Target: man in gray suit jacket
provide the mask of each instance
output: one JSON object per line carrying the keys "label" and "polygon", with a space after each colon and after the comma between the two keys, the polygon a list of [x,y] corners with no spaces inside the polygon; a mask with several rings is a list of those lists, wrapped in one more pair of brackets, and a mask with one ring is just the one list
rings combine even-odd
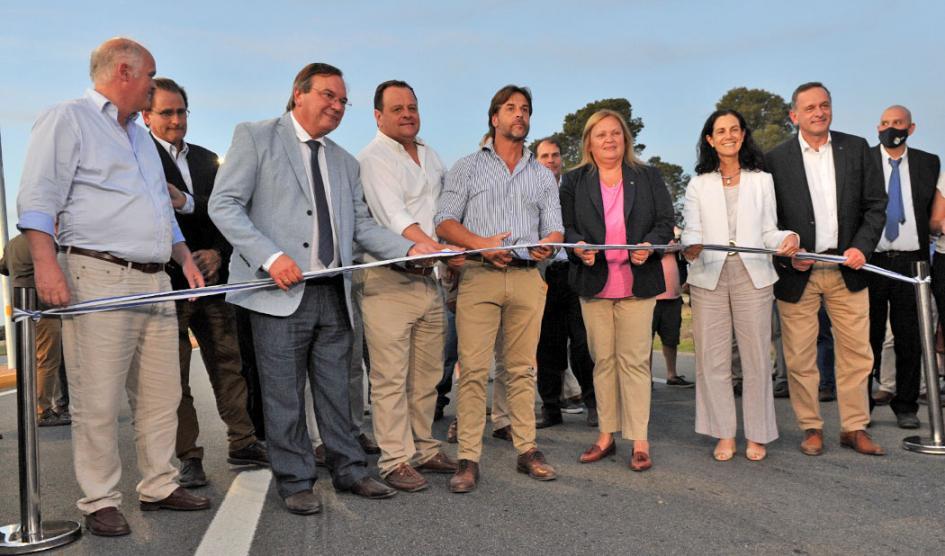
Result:
{"label": "man in gray suit jacket", "polygon": [[279,493],[292,513],[309,514],[319,512],[321,505],[312,490],[316,477],[315,457],[306,430],[303,407],[305,379],[311,380],[316,414],[335,488],[370,498],[388,498],[396,492],[368,476],[365,454],[352,432],[347,383],[352,344],[350,276],[346,274],[302,282],[302,268],[317,270],[352,264],[352,241],[380,259],[435,252],[439,244],[415,244],[375,224],[364,203],[358,163],[350,154],[325,137],[339,125],[347,105],[346,88],[341,71],[326,63],[307,64],[296,77],[286,113],[280,118],[238,125],[224,163],[219,171],[209,205],[210,217],[234,248],[230,266],[231,283],[271,277],[279,288],[229,293],[226,300],[250,310],[261,385],[269,454]]}

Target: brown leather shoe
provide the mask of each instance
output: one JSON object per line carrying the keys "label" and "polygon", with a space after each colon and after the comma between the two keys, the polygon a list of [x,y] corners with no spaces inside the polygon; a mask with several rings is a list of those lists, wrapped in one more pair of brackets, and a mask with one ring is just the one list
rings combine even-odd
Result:
{"label": "brown leather shoe", "polygon": [[284,502],[289,512],[299,515],[312,515],[320,512],[322,507],[318,496],[310,489],[295,493],[284,498]]}
{"label": "brown leather shoe", "polygon": [[376,455],[381,453],[380,449],[375,442],[368,437],[365,433],[361,433],[357,438],[358,441],[365,453],[369,455]]}
{"label": "brown leather shoe", "polygon": [[326,467],[327,465],[326,460],[327,456],[327,452],[324,444],[320,444],[314,448],[314,452],[316,464],[318,466]]}
{"label": "brown leather shoe", "polygon": [[351,493],[370,499],[383,499],[393,497],[397,491],[378,481],[370,477],[364,477],[348,488]]}
{"label": "brown leather shoe", "polygon": [[458,469],[458,462],[442,452],[438,452],[433,457],[416,467],[416,471],[425,472],[447,474],[455,473]]}
{"label": "brown leather shoe", "polygon": [[407,463],[401,463],[390,473],[384,477],[384,481],[390,486],[398,490],[409,492],[418,492],[426,489],[429,485],[427,481],[423,476]]}
{"label": "brown leather shoe", "polygon": [[579,458],[579,463],[591,463],[596,462],[610,455],[613,455],[616,451],[615,441],[612,440],[610,444],[606,449],[602,450],[600,448],[596,443],[594,444],[584,452],[583,452]]}
{"label": "brown leather shoe", "polygon": [[92,535],[112,537],[122,536],[130,534],[130,527],[121,512],[115,507],[106,507],[86,515],[85,520],[86,527]]}
{"label": "brown leather shoe", "polygon": [[140,501],[140,509],[143,511],[154,511],[163,509],[179,511],[191,511],[204,510],[210,508],[210,500],[206,497],[198,496],[191,493],[183,487],[179,487],[164,499],[153,502]]}
{"label": "brown leather shoe", "polygon": [[476,490],[479,478],[479,468],[478,463],[470,460],[462,459],[458,461],[458,469],[451,478],[449,484],[450,491],[453,493],[467,493]]}
{"label": "brown leather shoe", "polygon": [[543,453],[535,448],[533,448],[517,457],[517,471],[527,474],[534,479],[542,481],[549,481],[557,478],[555,469],[550,465],[546,463]]}
{"label": "brown leather shoe", "polygon": [[800,451],[806,455],[811,456],[820,456],[823,452],[823,431],[820,429],[805,429],[805,438],[800,445]]}
{"label": "brown leather shoe", "polygon": [[840,442],[842,446],[854,449],[857,452],[867,455],[873,455],[880,456],[885,454],[884,449],[872,440],[869,434],[864,430],[847,432],[841,432],[840,438]]}
{"label": "brown leather shoe", "polygon": [[630,470],[637,472],[642,472],[652,468],[652,462],[649,453],[640,451],[633,451],[629,464]]}
{"label": "brown leather shoe", "polygon": [[450,424],[448,428],[447,435],[447,442],[455,445],[458,441],[458,419],[453,419]]}
{"label": "brown leather shoe", "polygon": [[492,432],[492,437],[507,441],[512,441],[511,426],[507,424],[507,426],[496,429]]}
{"label": "brown leather shoe", "polygon": [[881,389],[876,392],[872,394],[873,401],[876,406],[883,406],[888,405],[894,396],[894,394],[890,392]]}

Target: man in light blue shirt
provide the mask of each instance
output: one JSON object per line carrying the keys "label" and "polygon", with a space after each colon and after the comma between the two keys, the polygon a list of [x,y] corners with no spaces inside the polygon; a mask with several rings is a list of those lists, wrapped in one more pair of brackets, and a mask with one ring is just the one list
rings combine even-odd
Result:
{"label": "man in light blue shirt", "polygon": [[[172,258],[180,265],[191,288],[205,285],[175,220],[160,158],[147,130],[135,123],[137,112],[148,107],[154,87],[155,60],[147,50],[130,39],[113,38],[91,52],[90,75],[95,86],[82,98],[64,102],[39,115],[32,131],[18,198],[19,227],[28,239],[34,263],[36,287],[40,300],[55,307],[110,296],[172,290],[163,265]],[[76,478],[85,496],[77,502],[91,533],[104,536],[126,535],[131,532],[119,509],[122,494],[116,490],[122,470],[117,441],[122,390],[126,390],[134,413],[138,465],[142,478],[137,489],[142,510],[197,510],[209,508],[209,499],[192,495],[174,482],[178,472],[172,464],[177,428],[177,407],[181,397],[177,348],[177,324],[174,303],[167,302],[132,309],[63,317],[63,341],[71,398],[73,448]],[[59,253],[53,240],[57,221]]]}

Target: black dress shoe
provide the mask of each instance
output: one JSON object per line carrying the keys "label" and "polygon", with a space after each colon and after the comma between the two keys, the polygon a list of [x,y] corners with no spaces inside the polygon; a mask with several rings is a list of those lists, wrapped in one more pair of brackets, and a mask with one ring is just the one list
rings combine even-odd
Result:
{"label": "black dress shoe", "polygon": [[919,429],[920,423],[916,413],[902,413],[900,414],[896,414],[897,424],[899,428],[906,429]]}
{"label": "black dress shoe", "polygon": [[588,407],[587,410],[586,422],[588,427],[598,427],[598,413],[596,407]]}
{"label": "black dress shoe", "polygon": [[560,411],[556,412],[544,411],[541,420],[537,421],[535,426],[537,430],[563,424],[563,418]]}
{"label": "black dress shoe", "polygon": [[309,515],[321,512],[321,504],[316,494],[311,490],[306,490],[295,493],[284,498],[284,502],[289,512],[299,515]]}
{"label": "black dress shoe", "polygon": [[257,442],[253,443],[239,450],[230,450],[228,454],[227,462],[234,465],[254,465],[262,467],[269,467],[269,462],[267,449]]}
{"label": "black dress shoe", "polygon": [[773,388],[773,398],[789,398],[789,389],[788,385],[786,381],[779,381],[781,382],[776,382]]}
{"label": "black dress shoe", "polygon": [[357,438],[359,443],[366,454],[373,455],[380,454],[381,452],[379,448],[375,442],[368,437],[365,433],[361,433]]}
{"label": "black dress shoe", "polygon": [[494,430],[492,434],[492,437],[507,441],[512,441],[511,428],[510,424],[505,426]]}
{"label": "black dress shoe", "polygon": [[383,499],[393,497],[398,491],[370,477],[364,477],[352,485],[348,490],[352,493],[370,499]]}
{"label": "black dress shoe", "polygon": [[180,486],[186,488],[199,488],[207,485],[208,481],[205,472],[203,468],[201,459],[197,458],[187,458],[182,461],[179,474],[177,481]]}
{"label": "black dress shoe", "polygon": [[140,509],[143,511],[155,511],[163,509],[178,511],[193,511],[204,510],[210,508],[210,502],[207,497],[199,496],[192,494],[183,487],[179,487],[167,497],[161,500],[153,502],[144,501],[140,501]]}
{"label": "black dress shoe", "polygon": [[122,536],[130,534],[130,527],[121,512],[115,507],[106,507],[89,514],[85,515],[85,524],[90,533],[94,535],[111,537]]}

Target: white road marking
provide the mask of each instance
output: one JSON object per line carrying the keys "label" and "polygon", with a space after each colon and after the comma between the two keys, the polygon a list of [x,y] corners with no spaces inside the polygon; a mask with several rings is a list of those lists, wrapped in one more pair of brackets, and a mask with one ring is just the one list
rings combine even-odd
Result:
{"label": "white road marking", "polygon": [[241,472],[232,483],[227,494],[196,551],[195,556],[214,556],[222,554],[229,556],[248,555],[255,535],[255,531],[263,508],[272,477],[271,472],[268,468]]}

